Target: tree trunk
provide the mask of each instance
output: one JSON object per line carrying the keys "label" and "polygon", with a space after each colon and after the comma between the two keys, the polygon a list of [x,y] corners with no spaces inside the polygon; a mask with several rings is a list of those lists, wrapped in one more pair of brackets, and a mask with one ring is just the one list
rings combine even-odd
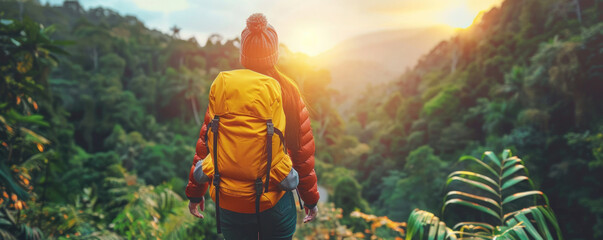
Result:
{"label": "tree trunk", "polygon": [[[43,191],[41,201],[41,208],[39,209],[43,209],[45,205],[46,201],[46,194],[48,178],[49,168],[49,161],[46,161],[45,168],[44,182],[42,188],[43,186]],[[38,228],[41,228],[41,222],[42,222],[40,218],[38,218],[37,221]]]}
{"label": "tree trunk", "polygon": [[318,134],[319,139],[323,139],[328,127],[328,125],[330,121],[330,117],[327,115],[326,114],[326,118],[323,123],[322,121],[321,127],[322,126],[320,131],[319,132],[319,136]]}
{"label": "tree trunk", "polygon": [[582,24],[581,13],[580,5],[579,0],[574,0],[574,3],[576,7],[576,12],[579,23]]}
{"label": "tree trunk", "polygon": [[451,73],[453,73],[455,72],[458,61],[459,56],[458,51],[458,46],[455,46],[453,50],[453,53],[451,67]]}
{"label": "tree trunk", "polygon": [[91,55],[93,63],[94,69],[95,70],[97,70],[98,66],[98,54],[97,47],[95,46],[92,51],[92,55]]}
{"label": "tree trunk", "polygon": [[191,104],[195,120],[197,124],[197,125],[201,125],[201,124],[198,114],[196,104],[194,99],[196,98],[193,97],[189,98],[191,99]]}
{"label": "tree trunk", "polygon": [[18,2],[19,6],[19,20],[21,21],[23,20],[22,16],[23,16],[24,5],[23,7],[24,3],[22,0]]}

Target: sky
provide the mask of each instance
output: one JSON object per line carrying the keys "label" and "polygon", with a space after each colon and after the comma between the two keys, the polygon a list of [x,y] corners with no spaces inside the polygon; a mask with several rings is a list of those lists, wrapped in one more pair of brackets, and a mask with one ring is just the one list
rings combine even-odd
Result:
{"label": "sky", "polygon": [[[333,47],[338,43],[349,38],[366,33],[384,30],[427,27],[438,25],[448,25],[459,28],[466,28],[480,12],[501,4],[502,0],[300,0],[154,0],[79,0],[80,4],[86,9],[100,6],[110,8],[124,15],[133,15],[143,21],[147,27],[169,33],[171,27],[175,25],[181,28],[181,38],[195,37],[202,44],[211,34],[218,33],[228,40],[239,36],[245,25],[246,18],[253,13],[260,12],[266,15],[268,21],[277,31],[280,42],[288,46],[291,50],[303,52],[309,55],[316,55]],[[63,0],[45,0],[53,5],[62,4]]]}

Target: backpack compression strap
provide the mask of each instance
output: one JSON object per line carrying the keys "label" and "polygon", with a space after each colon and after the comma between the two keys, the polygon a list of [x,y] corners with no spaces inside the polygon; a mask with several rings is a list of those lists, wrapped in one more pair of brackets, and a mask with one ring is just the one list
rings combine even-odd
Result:
{"label": "backpack compression strap", "polygon": [[256,196],[255,205],[255,209],[258,227],[258,229],[259,239],[263,239],[262,228],[261,224],[260,209],[260,202],[262,194],[262,181],[260,177],[258,177],[255,182]]}
{"label": "backpack compression strap", "polygon": [[[281,141],[283,148],[284,153],[288,155],[284,134],[283,135],[282,131],[277,128],[274,128],[273,123],[272,125],[271,119],[267,121],[268,132],[270,136],[269,136],[267,140],[268,152],[271,155],[272,151],[272,137],[271,130],[278,135]],[[266,191],[267,193],[269,182],[269,175],[271,163],[271,156],[268,159],[269,164],[268,165],[268,170],[266,184]],[[298,201],[300,206],[300,208],[303,212],[303,206],[301,198],[299,192],[299,191],[296,187],[296,192],[298,197]]]}
{"label": "backpack compression strap", "polygon": [[259,239],[263,239],[260,212],[260,203],[262,192],[268,192],[271,165],[272,163],[272,138],[275,132],[280,138],[284,148],[285,153],[287,153],[286,151],[284,139],[282,132],[277,128],[275,128],[273,123],[271,119],[268,119],[266,124],[267,126],[267,141],[266,139],[267,147],[267,169],[265,187],[262,186],[262,182],[261,177],[258,177],[255,182],[256,194],[256,200],[255,205],[256,215],[258,226]]}
{"label": "backpack compression strap", "polygon": [[264,192],[268,192],[270,175],[270,171],[272,162],[272,138],[275,132],[278,135],[281,141],[285,154],[287,154],[286,146],[285,143],[285,139],[282,132],[277,128],[275,128],[273,123],[271,119],[268,119],[266,125],[267,123],[267,138],[266,143],[267,141],[267,170],[265,183]]}

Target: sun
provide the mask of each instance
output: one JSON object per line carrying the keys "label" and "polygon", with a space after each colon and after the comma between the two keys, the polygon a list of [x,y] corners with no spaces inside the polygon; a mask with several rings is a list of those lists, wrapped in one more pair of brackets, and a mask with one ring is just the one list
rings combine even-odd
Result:
{"label": "sun", "polygon": [[319,29],[312,27],[304,27],[294,32],[294,36],[289,43],[290,45],[289,47],[295,51],[299,51],[311,56],[314,56],[324,51],[325,48],[324,44],[324,40],[325,34],[320,33]]}
{"label": "sun", "polygon": [[472,12],[465,4],[464,6],[460,6],[452,8],[446,11],[443,17],[444,23],[451,26],[455,28],[466,28],[472,25],[473,21],[478,13]]}

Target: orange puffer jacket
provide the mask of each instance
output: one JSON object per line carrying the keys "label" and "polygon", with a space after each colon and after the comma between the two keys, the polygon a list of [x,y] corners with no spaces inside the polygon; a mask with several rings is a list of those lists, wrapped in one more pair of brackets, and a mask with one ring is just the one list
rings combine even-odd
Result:
{"label": "orange puffer jacket", "polygon": [[[303,101],[300,98],[300,107],[299,111],[300,117],[300,147],[298,151],[294,152],[288,151],[293,164],[293,168],[298,172],[300,179],[298,187],[302,199],[306,205],[313,205],[317,203],[320,197],[317,186],[317,177],[314,168],[315,161],[314,160],[315,145],[310,122],[309,113]],[[193,202],[199,202],[206,192],[208,187],[208,183],[198,184],[193,176],[194,168],[198,161],[202,161],[208,154],[204,137],[207,130],[206,125],[211,121],[211,117],[207,111],[196,146],[196,152],[189,175],[189,180],[186,189],[186,196]]]}

